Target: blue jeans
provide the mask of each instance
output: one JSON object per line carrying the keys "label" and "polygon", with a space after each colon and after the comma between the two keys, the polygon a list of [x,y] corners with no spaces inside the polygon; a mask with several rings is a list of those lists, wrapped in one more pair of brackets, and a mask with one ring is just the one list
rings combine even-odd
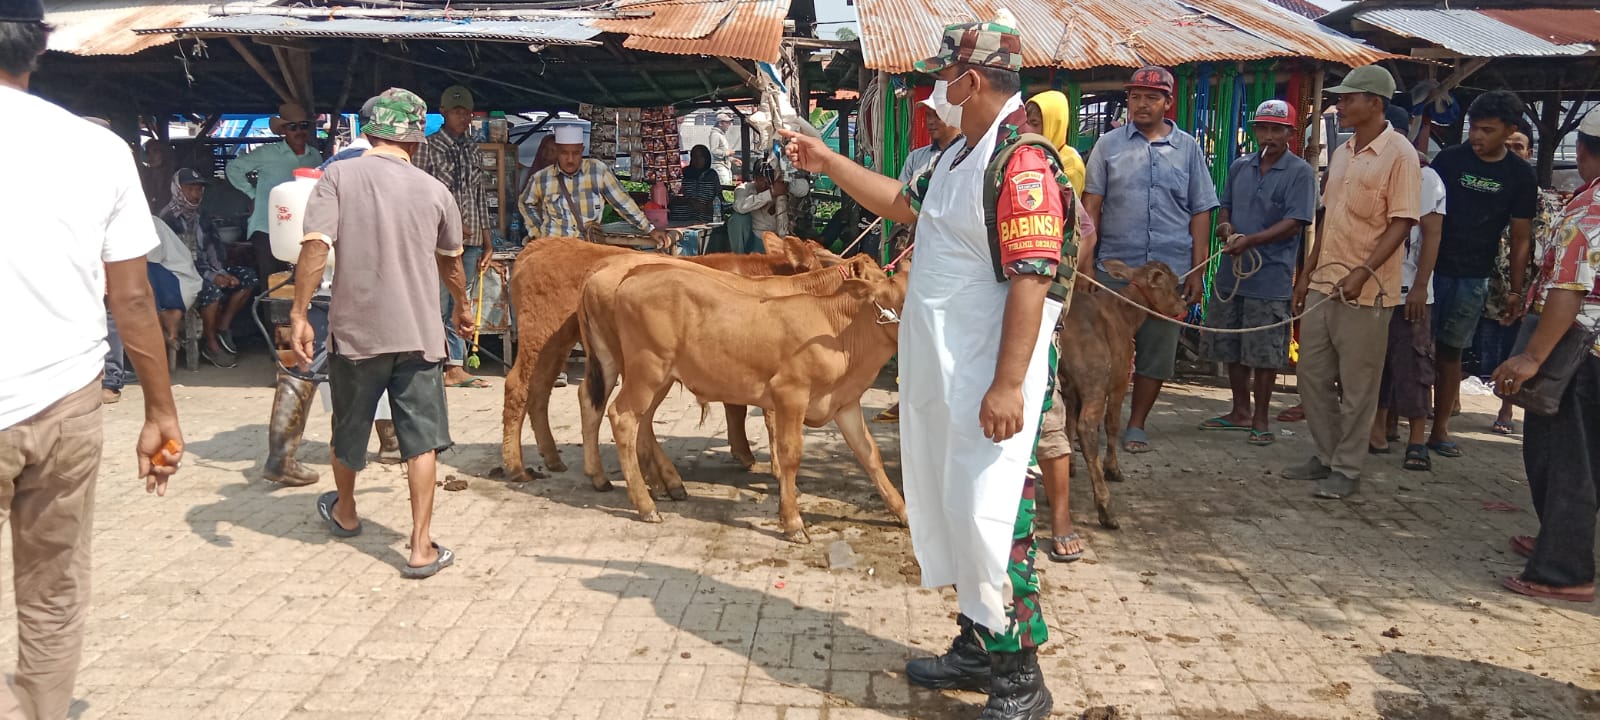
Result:
{"label": "blue jeans", "polygon": [[125,369],[124,347],[112,316],[108,309],[107,316],[107,340],[110,347],[105,358],[102,382],[102,388],[120,392],[125,385],[124,376]]}
{"label": "blue jeans", "polygon": [[[466,355],[466,341],[457,334],[453,320],[455,307],[454,300],[445,286],[441,283],[441,299],[440,304],[446,332],[447,352],[446,366],[462,366]],[[466,279],[466,294],[469,303],[474,301],[474,297],[477,286],[477,266],[484,253],[484,246],[465,246],[461,257]]]}
{"label": "blue jeans", "polygon": [[1440,345],[1460,351],[1470,348],[1487,300],[1488,278],[1460,278],[1435,274],[1432,280],[1435,300],[1432,318],[1435,340]]}

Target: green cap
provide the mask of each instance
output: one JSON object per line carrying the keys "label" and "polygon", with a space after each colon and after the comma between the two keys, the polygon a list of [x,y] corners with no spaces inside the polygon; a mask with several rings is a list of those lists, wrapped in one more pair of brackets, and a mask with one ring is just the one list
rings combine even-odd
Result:
{"label": "green cap", "polygon": [[1353,68],[1344,78],[1340,85],[1325,89],[1325,93],[1339,95],[1359,93],[1368,93],[1388,99],[1395,95],[1396,83],[1392,75],[1385,69],[1375,64]]}
{"label": "green cap", "polygon": [[410,91],[399,88],[391,88],[378,95],[372,102],[372,117],[363,130],[365,134],[376,138],[398,142],[423,142],[425,135],[427,107],[422,99]]}
{"label": "green cap", "polygon": [[1021,70],[1023,61],[1020,35],[1012,25],[1014,21],[1009,11],[1001,9],[996,20],[988,22],[952,24],[945,28],[939,53],[934,57],[916,62],[914,66],[917,71],[931,74],[957,64],[1003,69],[1016,72]]}
{"label": "green cap", "polygon": [[462,85],[453,85],[444,90],[439,106],[440,112],[459,107],[470,111],[474,109],[474,103],[472,93]]}

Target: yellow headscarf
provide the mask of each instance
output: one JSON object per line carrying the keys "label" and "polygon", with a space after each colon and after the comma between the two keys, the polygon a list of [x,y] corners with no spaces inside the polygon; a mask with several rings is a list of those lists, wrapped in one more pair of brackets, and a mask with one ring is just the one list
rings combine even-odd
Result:
{"label": "yellow headscarf", "polygon": [[1086,180],[1086,166],[1080,154],[1067,142],[1067,132],[1070,120],[1070,103],[1063,93],[1052,90],[1036,94],[1028,101],[1039,108],[1043,123],[1040,134],[1051,141],[1056,147],[1063,164],[1063,168],[1073,186],[1075,193],[1081,197]]}

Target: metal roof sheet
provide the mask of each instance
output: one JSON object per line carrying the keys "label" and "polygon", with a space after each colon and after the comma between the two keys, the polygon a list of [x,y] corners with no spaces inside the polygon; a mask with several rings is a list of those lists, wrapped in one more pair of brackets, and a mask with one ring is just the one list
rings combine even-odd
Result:
{"label": "metal roof sheet", "polygon": [[[48,50],[84,55],[127,55],[170,42],[172,38],[160,35],[139,35],[129,31],[135,28],[173,28],[209,17],[209,8],[216,0],[170,0],[158,3],[142,3],[123,0],[53,0],[46,3],[46,21],[55,27],[49,39]],[[270,5],[274,0],[246,0],[245,4]]]}
{"label": "metal roof sheet", "polygon": [[554,45],[586,45],[601,32],[575,19],[529,21],[465,20],[460,21],[426,20],[421,21],[343,18],[321,20],[267,15],[237,15],[221,17],[209,17],[174,28],[135,28],[135,33],[175,33],[194,34],[327,37],[375,39],[381,38],[400,39],[482,40]]}
{"label": "metal roof sheet", "polygon": [[1480,10],[1482,14],[1557,44],[1600,43],[1600,10],[1568,9],[1536,9],[1511,10]]}
{"label": "metal roof sheet", "polygon": [[[637,50],[680,55],[706,55],[774,62],[778,57],[791,0],[699,0],[669,0],[668,2],[630,3],[617,6],[618,10],[654,10],[656,14],[648,18],[587,21],[603,31],[628,34],[624,47]],[[709,28],[699,35],[690,35],[689,30]]]}
{"label": "metal roof sheet", "polygon": [[[1536,35],[1508,24],[1484,12],[1438,8],[1358,9],[1353,18],[1400,36],[1422,40],[1467,57],[1540,57],[1584,55],[1596,51],[1597,44],[1584,42],[1565,42],[1560,38],[1554,40]],[[1517,10],[1509,12],[1521,13],[1529,11]]]}
{"label": "metal roof sheet", "polygon": [[998,8],[1007,7],[1016,17],[1023,41],[1024,66],[1081,69],[1110,66],[1137,67],[1148,64],[1177,65],[1191,62],[1306,57],[1354,66],[1374,62],[1390,55],[1338,34],[1310,20],[1264,0],[1143,0],[1134,4],[1120,0],[858,0],[863,56],[868,67],[893,72],[910,72],[915,61],[934,55],[944,25],[991,17]]}

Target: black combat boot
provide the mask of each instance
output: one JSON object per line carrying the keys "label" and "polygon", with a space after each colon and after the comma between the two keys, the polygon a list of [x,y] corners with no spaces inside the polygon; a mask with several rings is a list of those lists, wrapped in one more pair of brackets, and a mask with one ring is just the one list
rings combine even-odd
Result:
{"label": "black combat boot", "polygon": [[301,441],[311,403],[315,396],[315,383],[280,372],[277,377],[276,391],[269,423],[268,454],[262,472],[267,480],[286,486],[303,486],[316,483],[319,479],[318,473],[300,464],[294,456]]}
{"label": "black combat boot", "polygon": [[1042,720],[1050,715],[1053,707],[1053,698],[1044,684],[1035,649],[1026,649],[1016,653],[992,653],[992,682],[989,692],[989,701],[979,716],[979,720]]}
{"label": "black combat boot", "polygon": [[916,685],[936,689],[957,689],[986,692],[991,688],[991,659],[976,631],[973,621],[964,615],[959,615],[958,622],[961,631],[953,641],[948,652],[941,656],[915,659],[906,664],[907,678]]}

